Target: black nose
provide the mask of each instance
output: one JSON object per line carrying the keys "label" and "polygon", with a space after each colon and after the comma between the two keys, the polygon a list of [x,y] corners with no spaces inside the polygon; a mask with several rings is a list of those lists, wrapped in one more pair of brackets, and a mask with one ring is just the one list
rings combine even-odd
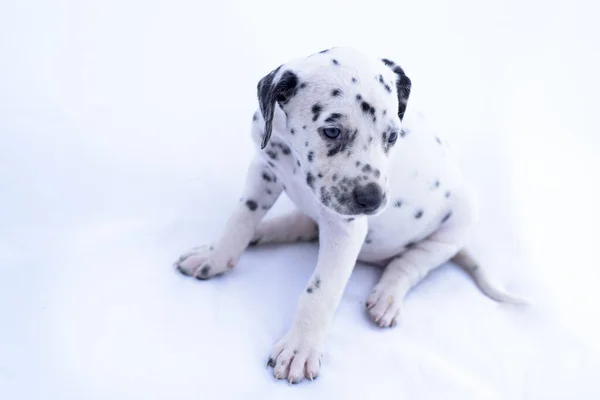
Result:
{"label": "black nose", "polygon": [[371,182],[366,185],[362,186],[356,186],[353,190],[353,196],[358,207],[367,211],[372,211],[376,209],[381,205],[383,197],[382,189],[378,184]]}

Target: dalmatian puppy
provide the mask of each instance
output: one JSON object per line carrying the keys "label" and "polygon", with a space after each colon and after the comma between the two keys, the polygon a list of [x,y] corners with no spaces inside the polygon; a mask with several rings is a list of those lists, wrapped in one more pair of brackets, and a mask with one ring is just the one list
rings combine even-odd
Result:
{"label": "dalmatian puppy", "polygon": [[[396,326],[406,293],[432,270],[451,259],[470,272],[484,293],[498,301],[519,303],[524,300],[501,291],[490,284],[483,271],[463,248],[470,228],[476,220],[476,197],[440,139],[419,114],[406,111],[412,83],[400,66],[390,60],[373,58],[351,48],[333,48],[280,66],[258,82],[258,111],[253,115],[252,136],[256,146],[256,154],[249,168],[241,201],[230,217],[220,237],[212,245],[195,248],[180,257],[175,266],[183,274],[203,280],[231,270],[247,246],[268,243],[319,240],[318,263],[299,299],[291,328],[273,348],[268,364],[273,367],[275,377],[295,384],[305,377],[312,380],[319,375],[324,341],[338,303],[357,260],[385,267],[384,272],[365,303],[373,322],[382,327]],[[284,190],[299,209],[289,214],[261,221]]]}

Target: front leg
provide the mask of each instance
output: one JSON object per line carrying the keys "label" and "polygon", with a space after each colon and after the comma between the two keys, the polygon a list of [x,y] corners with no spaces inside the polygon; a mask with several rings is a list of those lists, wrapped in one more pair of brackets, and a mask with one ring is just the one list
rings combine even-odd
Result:
{"label": "front leg", "polygon": [[300,297],[291,328],[275,346],[269,360],[269,365],[274,367],[274,374],[277,379],[288,379],[291,384],[301,381],[305,376],[311,380],[318,376],[320,367],[320,359],[325,338],[331,321],[355,264],[367,231],[367,217],[360,217],[350,222],[342,218],[325,215],[319,219],[319,252],[317,265],[306,288]]}
{"label": "front leg", "polygon": [[203,280],[225,272],[235,266],[239,257],[252,239],[258,224],[275,202],[282,191],[281,183],[261,158],[257,156],[250,164],[242,197],[239,203],[229,219],[220,237],[214,245],[197,247],[182,255],[174,266],[183,274]]}

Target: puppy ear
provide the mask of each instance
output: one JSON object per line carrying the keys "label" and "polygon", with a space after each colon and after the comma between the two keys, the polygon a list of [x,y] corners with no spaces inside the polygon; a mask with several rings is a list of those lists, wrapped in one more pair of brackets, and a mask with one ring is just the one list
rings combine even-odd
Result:
{"label": "puppy ear", "polygon": [[276,101],[282,107],[296,94],[298,83],[298,76],[289,70],[280,74],[281,66],[278,67],[260,80],[257,86],[257,93],[261,112],[265,121],[265,130],[261,146],[263,149],[268,142],[272,132],[272,127]]}
{"label": "puppy ear", "polygon": [[399,104],[398,113],[400,120],[402,120],[405,112],[408,99],[410,94],[411,88],[411,81],[400,66],[396,64],[392,61],[384,58],[382,62],[396,73],[397,77],[396,84],[398,100]]}

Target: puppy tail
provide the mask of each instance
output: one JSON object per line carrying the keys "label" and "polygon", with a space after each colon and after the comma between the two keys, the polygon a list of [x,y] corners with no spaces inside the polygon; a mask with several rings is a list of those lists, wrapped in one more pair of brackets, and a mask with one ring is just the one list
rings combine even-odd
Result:
{"label": "puppy tail", "polygon": [[473,279],[482,292],[490,298],[496,301],[506,303],[517,305],[531,305],[531,302],[527,299],[514,294],[511,294],[504,291],[495,286],[490,280],[487,274],[466,250],[462,249],[450,260],[465,270]]}

